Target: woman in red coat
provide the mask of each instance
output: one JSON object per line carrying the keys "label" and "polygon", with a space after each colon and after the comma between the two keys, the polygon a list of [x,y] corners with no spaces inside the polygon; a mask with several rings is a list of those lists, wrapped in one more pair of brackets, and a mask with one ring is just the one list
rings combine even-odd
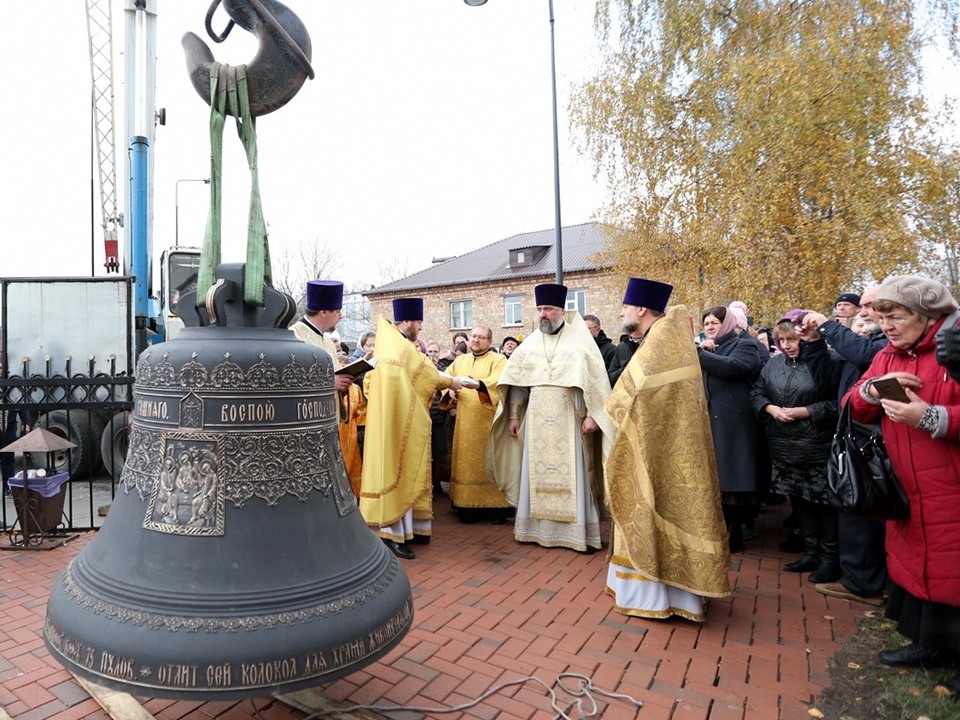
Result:
{"label": "woman in red coat", "polygon": [[[880,422],[887,450],[910,501],[910,518],[887,522],[886,545],[888,568],[893,584],[885,614],[898,622],[897,630],[912,641],[907,646],[879,652],[879,661],[892,666],[934,666],[948,662],[960,653],[960,387],[936,361],[936,332],[960,319],[957,303],[942,283],[915,276],[895,276],[880,284],[874,308],[889,345],[877,354],[867,372],[843,400],[851,402],[853,419],[868,423]],[[905,390],[907,403],[881,398],[875,383],[882,378],[894,378]]]}

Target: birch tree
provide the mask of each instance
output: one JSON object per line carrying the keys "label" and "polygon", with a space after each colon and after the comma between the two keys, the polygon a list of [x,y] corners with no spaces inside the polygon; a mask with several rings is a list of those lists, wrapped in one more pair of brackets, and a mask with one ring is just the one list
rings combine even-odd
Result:
{"label": "birch tree", "polygon": [[931,2],[921,27],[914,3],[906,0],[793,1],[759,0],[598,0],[597,27],[609,49],[596,78],[582,87],[571,105],[573,121],[583,132],[583,145],[613,189],[608,208],[611,222],[628,231],[614,258],[622,270],[671,282],[676,286],[673,300],[696,308],[740,298],[759,316],[772,319],[788,307],[828,307],[838,292],[858,289],[865,280],[918,267],[921,242],[916,217],[922,213],[930,163],[922,148],[934,128],[920,90],[920,49],[932,33],[953,33],[957,14],[953,2]]}

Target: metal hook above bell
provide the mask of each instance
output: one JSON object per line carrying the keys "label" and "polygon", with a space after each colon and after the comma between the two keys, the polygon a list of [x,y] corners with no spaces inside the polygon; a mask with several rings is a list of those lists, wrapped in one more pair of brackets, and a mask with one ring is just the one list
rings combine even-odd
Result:
{"label": "metal hook above bell", "polygon": [[[259,44],[257,55],[246,66],[246,74],[249,90],[251,115],[255,117],[274,111],[289,102],[307,79],[315,77],[311,63],[312,47],[308,32],[298,16],[277,0],[213,0],[207,14],[206,25],[209,36],[217,42],[223,41],[235,23],[257,37]],[[188,32],[182,38],[190,80],[200,97],[210,104],[210,69],[216,62],[212,52],[203,40],[195,34]],[[213,34],[211,26],[211,15],[221,3],[232,20],[222,35]]]}

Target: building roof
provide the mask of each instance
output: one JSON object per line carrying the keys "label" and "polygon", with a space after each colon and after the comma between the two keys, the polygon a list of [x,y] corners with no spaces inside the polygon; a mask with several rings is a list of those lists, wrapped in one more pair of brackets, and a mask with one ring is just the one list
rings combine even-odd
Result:
{"label": "building roof", "polygon": [[[550,229],[518,234],[431,266],[400,279],[365,292],[369,296],[436,287],[446,287],[458,285],[471,285],[484,282],[553,275],[556,268],[556,258],[554,245],[555,229]],[[612,228],[601,223],[592,222],[561,228],[564,273],[607,267],[609,263],[600,260],[600,253],[609,246]],[[510,267],[511,251],[527,249],[540,249],[534,254],[535,262],[518,267]]]}

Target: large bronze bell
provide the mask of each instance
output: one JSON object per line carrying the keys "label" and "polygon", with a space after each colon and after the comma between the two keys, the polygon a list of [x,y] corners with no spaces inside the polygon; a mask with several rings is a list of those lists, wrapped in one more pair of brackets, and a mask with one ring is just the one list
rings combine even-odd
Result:
{"label": "large bronze bell", "polygon": [[[177,339],[147,349],[138,360],[133,427],[119,492],[100,532],[71,563],[50,596],[44,632],[47,647],[73,673],[106,686],[143,696],[226,700],[287,692],[328,682],[375,661],[399,642],[411,625],[413,613],[409,582],[401,566],[362,520],[340,457],[332,362],[322,350],[297,340],[285,326],[290,318],[289,298],[269,289],[257,321],[269,327],[242,326],[251,311],[242,301],[243,266],[222,266],[207,311],[214,326],[185,328]],[[271,320],[264,316],[278,305],[282,310]]]}

